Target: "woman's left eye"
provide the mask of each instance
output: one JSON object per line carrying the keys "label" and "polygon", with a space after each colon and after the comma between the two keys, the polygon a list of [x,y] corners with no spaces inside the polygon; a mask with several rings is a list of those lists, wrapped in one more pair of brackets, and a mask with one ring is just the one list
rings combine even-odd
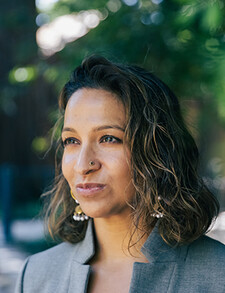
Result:
{"label": "woman's left eye", "polygon": [[67,138],[66,139],[62,141],[62,145],[64,148],[69,145],[79,144],[78,143],[78,142],[75,138],[71,137]]}
{"label": "woman's left eye", "polygon": [[120,143],[122,142],[121,139],[118,138],[113,136],[105,135],[107,136],[104,136],[102,137],[100,142],[105,143]]}

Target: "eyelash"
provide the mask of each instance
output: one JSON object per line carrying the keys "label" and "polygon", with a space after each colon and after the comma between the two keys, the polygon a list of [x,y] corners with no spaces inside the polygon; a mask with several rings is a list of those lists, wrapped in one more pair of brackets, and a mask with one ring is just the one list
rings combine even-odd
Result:
{"label": "eyelash", "polygon": [[110,143],[114,143],[112,144],[117,143],[121,143],[122,141],[122,140],[114,136],[110,135],[106,135],[102,137],[100,141],[101,142],[103,142],[103,140],[108,138],[116,140],[114,141],[116,142],[107,142]]}
{"label": "eyelash", "polygon": [[[102,137],[101,136],[100,143],[109,143],[111,144],[122,143],[122,140],[114,136],[110,135],[106,135]],[[66,138],[63,142],[62,140],[62,145],[64,149],[67,145],[74,144],[78,144],[78,140],[72,137],[68,137],[70,138]],[[113,141],[103,141],[107,139],[107,138],[109,138],[115,141],[111,142]]]}
{"label": "eyelash", "polygon": [[[78,141],[74,138],[70,137],[68,138],[66,138],[66,139],[62,141],[62,145],[64,149],[67,145],[74,144],[78,144],[76,142]],[[72,141],[74,142],[71,142]]]}

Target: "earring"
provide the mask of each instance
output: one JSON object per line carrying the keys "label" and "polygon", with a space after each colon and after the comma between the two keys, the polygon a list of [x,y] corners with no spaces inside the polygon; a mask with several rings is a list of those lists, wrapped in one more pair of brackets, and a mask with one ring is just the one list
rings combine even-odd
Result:
{"label": "earring", "polygon": [[[160,207],[158,203],[155,203],[154,207],[153,207],[156,212],[153,212],[151,215],[151,216],[159,219],[159,218],[163,218],[164,214],[160,211]],[[159,195],[158,198],[159,202],[161,199],[161,198]]]}
{"label": "earring", "polygon": [[95,164],[95,162],[94,161],[90,161],[89,164],[90,166],[94,166]]}
{"label": "earring", "polygon": [[75,201],[77,205],[75,208],[73,216],[73,219],[76,221],[81,221],[88,220],[89,218],[82,210],[80,205],[79,204],[79,203],[72,192],[72,189],[70,192],[72,197]]}

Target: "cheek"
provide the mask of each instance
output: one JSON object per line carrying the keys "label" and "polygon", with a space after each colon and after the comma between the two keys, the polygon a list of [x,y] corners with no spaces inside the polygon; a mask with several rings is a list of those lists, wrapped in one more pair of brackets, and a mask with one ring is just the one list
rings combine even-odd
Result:
{"label": "cheek", "polygon": [[126,160],[123,161],[122,160],[118,169],[117,176],[116,174],[117,182],[116,186],[117,192],[118,192],[125,197],[126,200],[131,201],[134,196],[135,192],[135,189],[132,182],[132,178],[131,171],[128,165]]}
{"label": "cheek", "polygon": [[70,179],[73,173],[72,171],[73,169],[75,158],[74,154],[64,153],[66,152],[64,152],[62,160],[62,172],[66,180],[69,182]]}
{"label": "cheek", "polygon": [[117,178],[118,178],[118,182],[121,183],[125,184],[129,182],[130,182],[131,178],[131,173],[127,160],[124,156],[120,156],[122,157],[118,157],[114,165],[114,173]]}
{"label": "cheek", "polygon": [[131,178],[131,172],[129,164],[130,158],[130,157],[129,153],[124,151],[124,153],[122,153],[119,159],[119,164],[118,168],[120,173],[124,175],[123,177],[126,178]]}
{"label": "cheek", "polygon": [[133,197],[135,193],[135,189],[132,182],[132,173],[129,165],[129,161],[130,157],[129,156],[123,157],[125,156],[121,157],[119,161],[116,169],[117,170],[116,175],[118,184],[118,188],[121,189],[121,192],[124,193],[129,200]]}

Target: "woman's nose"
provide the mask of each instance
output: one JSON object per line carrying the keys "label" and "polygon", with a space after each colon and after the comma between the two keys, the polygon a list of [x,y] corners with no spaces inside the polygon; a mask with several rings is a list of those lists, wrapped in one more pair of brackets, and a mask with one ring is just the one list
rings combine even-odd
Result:
{"label": "woman's nose", "polygon": [[80,151],[77,159],[74,166],[75,171],[82,175],[86,175],[99,169],[100,169],[101,165],[100,161],[97,158],[96,154],[92,148],[87,146],[84,146]]}

